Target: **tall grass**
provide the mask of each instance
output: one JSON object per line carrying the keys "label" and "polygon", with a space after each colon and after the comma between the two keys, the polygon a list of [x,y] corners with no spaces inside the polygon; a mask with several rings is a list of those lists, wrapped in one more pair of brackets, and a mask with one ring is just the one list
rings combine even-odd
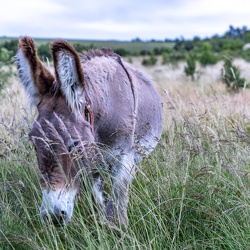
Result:
{"label": "tall grass", "polygon": [[205,86],[187,81],[186,85],[179,80],[171,85],[166,85],[163,78],[158,87],[161,91],[164,104],[165,126],[164,133],[155,151],[139,165],[140,170],[137,175],[131,188],[128,212],[130,226],[126,229],[99,222],[95,215],[90,194],[81,190],[75,202],[75,208],[72,220],[67,227],[59,228],[44,225],[39,219],[39,207],[41,203],[41,191],[39,185],[39,172],[35,154],[27,135],[36,114],[28,109],[20,98],[24,94],[14,92],[18,89],[15,84],[1,103],[0,148],[0,249],[141,249],[250,249],[250,145],[250,93],[246,90],[235,95],[227,94],[220,83],[209,84]]}

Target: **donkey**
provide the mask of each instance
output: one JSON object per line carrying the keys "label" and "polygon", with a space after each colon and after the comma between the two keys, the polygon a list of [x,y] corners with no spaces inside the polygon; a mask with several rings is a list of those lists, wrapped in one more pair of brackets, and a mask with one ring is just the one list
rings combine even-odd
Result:
{"label": "donkey", "polygon": [[[54,75],[39,60],[34,40],[26,36],[19,39],[18,50],[15,57],[19,79],[29,98],[31,104],[37,108],[38,115],[29,134],[29,137],[35,148],[41,176],[40,183],[42,191],[42,203],[40,209],[40,216],[43,221],[57,225],[66,225],[72,217],[75,196],[79,190],[81,176],[83,171],[91,186],[90,189],[96,206],[106,217],[108,221],[126,226],[128,222],[127,213],[129,188],[135,175],[137,169],[136,165],[155,148],[161,136],[162,130],[162,105],[160,96],[154,87],[150,78],[125,61],[110,49],[94,50],[78,54],[72,45],[65,41],[59,39],[52,42],[51,46],[54,68]],[[110,172],[112,177],[112,190],[109,198],[105,200],[102,193],[103,187],[102,168]]]}

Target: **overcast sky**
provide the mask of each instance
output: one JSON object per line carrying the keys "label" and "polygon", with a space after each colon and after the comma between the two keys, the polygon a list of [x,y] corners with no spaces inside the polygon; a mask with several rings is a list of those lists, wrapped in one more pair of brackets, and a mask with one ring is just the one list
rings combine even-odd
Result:
{"label": "overcast sky", "polygon": [[174,39],[182,36],[186,39],[192,38],[198,36],[202,38],[206,37],[210,37],[215,34],[221,35],[232,25],[235,27],[241,27],[244,25],[250,28],[250,0],[138,0],[0,0],[1,5],[0,18],[0,36],[13,36],[17,37],[27,35],[38,38],[73,38],[75,39],[130,40],[138,37],[144,40],[156,39],[163,40],[166,38]]}

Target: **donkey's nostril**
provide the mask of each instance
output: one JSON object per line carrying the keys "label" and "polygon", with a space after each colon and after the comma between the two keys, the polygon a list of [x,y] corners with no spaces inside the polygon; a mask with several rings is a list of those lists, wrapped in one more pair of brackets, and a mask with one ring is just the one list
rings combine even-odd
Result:
{"label": "donkey's nostril", "polygon": [[52,218],[53,218],[53,224],[56,226],[61,226],[66,224],[67,212],[65,211],[58,211],[58,212],[54,214]]}
{"label": "donkey's nostril", "polygon": [[61,211],[61,213],[60,213],[62,218],[65,219],[67,215],[67,212],[65,211]]}
{"label": "donkey's nostril", "polygon": [[66,224],[67,224],[67,212],[65,211],[59,211],[56,213],[47,213],[42,216],[43,220],[48,224],[52,224],[56,226],[62,226]]}

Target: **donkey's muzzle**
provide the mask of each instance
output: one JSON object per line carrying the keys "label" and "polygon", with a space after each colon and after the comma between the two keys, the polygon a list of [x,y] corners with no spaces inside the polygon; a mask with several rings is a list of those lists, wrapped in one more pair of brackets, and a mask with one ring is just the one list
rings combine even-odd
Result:
{"label": "donkey's muzzle", "polygon": [[76,190],[63,189],[60,189],[56,190],[43,190],[43,198],[42,203],[40,209],[40,216],[43,221],[48,224],[52,224],[56,226],[63,226],[67,224],[70,220],[72,216],[73,212],[74,202],[74,198],[76,194]]}

